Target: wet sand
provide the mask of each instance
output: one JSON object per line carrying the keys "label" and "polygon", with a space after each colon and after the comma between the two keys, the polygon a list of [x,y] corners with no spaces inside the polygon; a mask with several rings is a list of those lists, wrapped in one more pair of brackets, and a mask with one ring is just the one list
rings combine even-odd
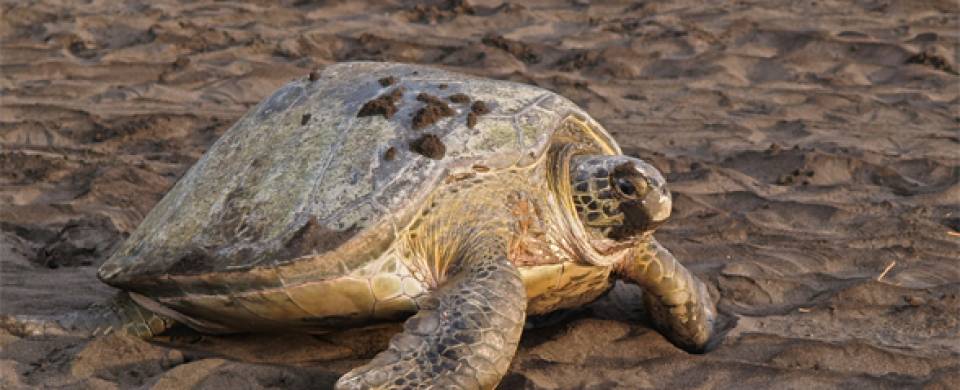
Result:
{"label": "wet sand", "polygon": [[[285,82],[339,60],[382,60],[431,64],[472,74],[536,84],[572,98],[608,128],[630,154],[648,159],[665,173],[675,197],[674,218],[659,232],[660,241],[706,281],[719,301],[729,333],[716,351],[692,356],[674,347],[645,323],[635,289],[622,286],[587,308],[526,333],[502,389],[711,388],[960,388],[960,100],[958,4],[954,1],[743,1],[549,2],[531,4],[470,1],[415,6],[413,2],[287,1],[281,6],[268,1],[129,2],[48,0],[33,3],[3,2],[0,42],[0,313],[45,315],[81,309],[114,293],[95,279],[96,268],[196,159],[247,109]],[[118,337],[28,339],[0,332],[0,388],[328,388],[340,375],[378,352],[397,325],[326,336],[284,335],[201,336],[185,332],[147,342]]]}

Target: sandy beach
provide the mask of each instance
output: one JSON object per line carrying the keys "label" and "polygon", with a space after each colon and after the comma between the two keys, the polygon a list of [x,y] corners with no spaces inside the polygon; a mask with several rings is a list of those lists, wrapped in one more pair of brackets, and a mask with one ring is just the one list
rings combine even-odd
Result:
{"label": "sandy beach", "polygon": [[[665,174],[674,197],[673,218],[657,233],[661,242],[708,284],[723,316],[726,339],[713,352],[693,356],[673,346],[645,322],[636,287],[621,285],[593,304],[527,330],[501,389],[709,389],[768,388],[959,389],[960,381],[960,4],[949,0],[597,1],[502,2],[498,1],[174,1],[44,0],[0,2],[0,314],[48,315],[78,310],[109,299],[116,291],[96,280],[96,269],[205,150],[249,108],[287,82],[338,61],[373,60],[427,64],[471,74],[538,85],[573,99],[609,130],[629,154],[648,160]],[[330,388],[341,374],[373,357],[399,328],[398,324],[320,336],[281,334],[206,336],[182,330],[149,342],[119,336],[22,338],[0,330],[0,388],[299,389]]]}

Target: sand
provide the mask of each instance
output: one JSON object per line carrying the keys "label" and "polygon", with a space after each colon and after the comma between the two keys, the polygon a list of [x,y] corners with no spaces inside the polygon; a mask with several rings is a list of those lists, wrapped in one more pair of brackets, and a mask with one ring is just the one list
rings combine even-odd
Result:
{"label": "sand", "polygon": [[[0,25],[0,262],[2,266],[0,313],[45,315],[81,309],[114,293],[95,279],[95,269],[199,156],[249,107],[286,82],[332,62],[363,59],[425,63],[479,75],[531,83],[556,91],[581,104],[615,135],[627,153],[647,159],[663,171],[675,196],[674,218],[658,233],[661,241],[707,282],[719,302],[728,336],[715,351],[693,356],[673,347],[644,321],[635,289],[622,286],[589,307],[527,331],[502,389],[711,388],[960,388],[960,100],[958,2],[947,0],[668,1],[456,2],[416,5],[411,1],[282,1],[91,1],[3,1]],[[339,375],[377,353],[397,326],[327,336],[279,335],[202,336],[186,332],[148,342],[118,337],[28,339],[0,332],[0,388],[329,388]]]}

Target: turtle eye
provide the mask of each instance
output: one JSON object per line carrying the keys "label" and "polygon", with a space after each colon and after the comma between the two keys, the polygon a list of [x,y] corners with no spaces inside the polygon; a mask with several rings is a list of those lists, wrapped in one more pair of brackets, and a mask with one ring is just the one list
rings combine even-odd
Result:
{"label": "turtle eye", "polygon": [[616,186],[619,192],[624,195],[630,197],[634,197],[638,195],[639,190],[636,186],[635,183],[627,178],[616,178]]}

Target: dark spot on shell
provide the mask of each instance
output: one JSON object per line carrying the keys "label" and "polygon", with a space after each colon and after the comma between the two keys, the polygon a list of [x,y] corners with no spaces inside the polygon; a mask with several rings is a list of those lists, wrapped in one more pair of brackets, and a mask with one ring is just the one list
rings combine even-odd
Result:
{"label": "dark spot on shell", "polygon": [[395,160],[396,158],[397,151],[395,147],[389,147],[384,153],[383,157],[385,160],[390,161]]}
{"label": "dark spot on shell", "polygon": [[301,121],[301,125],[306,125],[309,121],[311,118],[311,114],[307,113],[306,113],[302,115]]}
{"label": "dark spot on shell", "polygon": [[365,103],[358,113],[356,117],[362,117],[380,115],[389,120],[398,110],[395,104],[402,96],[403,90],[398,87],[376,98]]}
{"label": "dark spot on shell", "polygon": [[479,101],[479,100],[474,102],[471,106],[471,110],[472,112],[477,114],[478,115],[484,115],[490,113],[490,109],[484,101]]}
{"label": "dark spot on shell", "polygon": [[442,159],[445,154],[445,146],[440,139],[440,138],[432,134],[426,134],[411,143],[411,149],[416,152],[429,158],[436,160]]}
{"label": "dark spot on shell", "polygon": [[417,100],[427,104],[416,113],[412,121],[412,127],[415,129],[421,129],[433,124],[442,118],[454,115],[455,111],[451,108],[442,100],[434,96],[424,93],[417,94]]}
{"label": "dark spot on shell", "polygon": [[454,103],[460,104],[464,104],[468,103],[472,100],[471,99],[468,95],[461,93],[459,93],[448,96],[448,100]]}
{"label": "dark spot on shell", "polygon": [[392,85],[398,82],[399,81],[397,77],[391,76],[387,76],[389,77],[385,77],[378,80],[379,84],[383,87],[387,87]]}
{"label": "dark spot on shell", "polygon": [[478,116],[475,112],[471,112],[467,114],[466,122],[467,126],[471,129],[475,127],[478,121]]}
{"label": "dark spot on shell", "polygon": [[438,87],[438,89],[445,89],[449,86],[446,84],[439,84]]}
{"label": "dark spot on shell", "polygon": [[351,238],[361,230],[357,226],[352,226],[344,230],[336,230],[330,229],[320,224],[315,218],[311,218],[287,240],[285,249],[281,252],[281,256],[290,259],[314,253],[322,254],[338,247]]}
{"label": "dark spot on shell", "polygon": [[435,96],[431,95],[427,93],[419,93],[416,98],[416,100],[429,104],[433,104],[442,105],[446,106],[446,103],[439,98]]}
{"label": "dark spot on shell", "polygon": [[316,71],[311,71],[308,75],[308,80],[311,81],[317,81],[319,78],[319,73]]}

